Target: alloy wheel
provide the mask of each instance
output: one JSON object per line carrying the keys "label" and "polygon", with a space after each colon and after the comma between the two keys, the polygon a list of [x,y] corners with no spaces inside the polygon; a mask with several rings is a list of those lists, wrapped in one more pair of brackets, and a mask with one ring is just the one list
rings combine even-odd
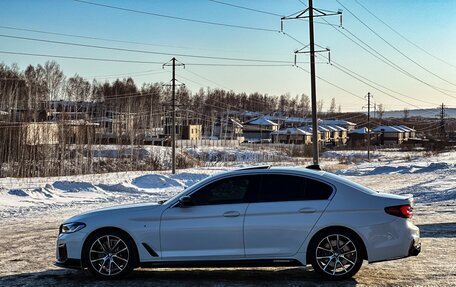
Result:
{"label": "alloy wheel", "polygon": [[89,253],[89,259],[93,269],[101,275],[106,276],[113,276],[118,274],[122,272],[127,266],[129,262],[130,254],[127,244],[120,238],[116,236],[112,235],[104,235],[95,240],[90,248]]}
{"label": "alloy wheel", "polygon": [[339,234],[332,234],[325,237],[318,243],[316,252],[315,253],[317,263],[322,271],[332,276],[339,276],[347,274],[356,265],[358,253],[355,243],[346,236]]}

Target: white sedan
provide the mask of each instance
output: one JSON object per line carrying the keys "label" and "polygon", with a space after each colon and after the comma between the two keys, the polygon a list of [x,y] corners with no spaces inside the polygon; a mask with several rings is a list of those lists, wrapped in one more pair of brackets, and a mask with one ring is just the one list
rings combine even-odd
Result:
{"label": "white sedan", "polygon": [[370,263],[418,255],[421,247],[418,228],[410,221],[413,213],[411,197],[379,193],[330,173],[302,168],[281,168],[256,167],[227,172],[209,177],[190,187],[177,196],[162,203],[128,205],[92,211],[70,218],[61,225],[57,243],[57,266],[87,269],[97,276],[104,278],[117,278],[127,274],[137,267],[210,267],[233,266],[304,266],[311,264],[314,270],[326,277],[333,279],[341,279],[353,276],[360,268],[364,259]]}

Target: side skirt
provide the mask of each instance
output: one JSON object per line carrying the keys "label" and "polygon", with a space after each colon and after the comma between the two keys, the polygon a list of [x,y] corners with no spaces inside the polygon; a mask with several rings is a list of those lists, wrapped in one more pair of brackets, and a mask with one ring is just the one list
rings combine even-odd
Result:
{"label": "side skirt", "polygon": [[185,261],[173,261],[151,262],[141,262],[140,265],[141,268],[204,268],[202,267],[211,268],[238,267],[268,267],[291,266],[303,266],[298,260],[292,259],[262,259],[260,260],[207,260]]}

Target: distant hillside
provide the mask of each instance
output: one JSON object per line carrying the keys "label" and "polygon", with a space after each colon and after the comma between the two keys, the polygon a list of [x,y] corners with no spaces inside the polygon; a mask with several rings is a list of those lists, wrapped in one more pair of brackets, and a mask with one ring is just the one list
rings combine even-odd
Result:
{"label": "distant hillside", "polygon": [[[409,117],[418,117],[433,118],[437,118],[437,116],[440,112],[440,109],[434,108],[436,109],[419,109],[409,110]],[[386,111],[383,116],[383,118],[403,118],[404,114],[403,110],[399,110],[397,111]],[[445,113],[446,111],[446,117],[449,118],[456,118],[456,108],[446,108]]]}

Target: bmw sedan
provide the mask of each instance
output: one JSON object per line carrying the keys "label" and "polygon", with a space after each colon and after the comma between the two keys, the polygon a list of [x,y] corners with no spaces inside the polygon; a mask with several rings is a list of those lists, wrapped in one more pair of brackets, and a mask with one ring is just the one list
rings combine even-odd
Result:
{"label": "bmw sedan", "polygon": [[316,272],[330,279],[344,279],[356,274],[365,259],[370,263],[418,255],[421,249],[419,230],[410,220],[413,214],[413,201],[411,197],[380,193],[330,173],[303,168],[282,168],[256,167],[222,173],[204,179],[165,202],[127,205],[87,212],[68,219],[60,227],[57,243],[56,266],[85,269],[102,278],[117,278],[127,274],[137,267],[200,267],[255,266],[302,266],[311,265]]}

